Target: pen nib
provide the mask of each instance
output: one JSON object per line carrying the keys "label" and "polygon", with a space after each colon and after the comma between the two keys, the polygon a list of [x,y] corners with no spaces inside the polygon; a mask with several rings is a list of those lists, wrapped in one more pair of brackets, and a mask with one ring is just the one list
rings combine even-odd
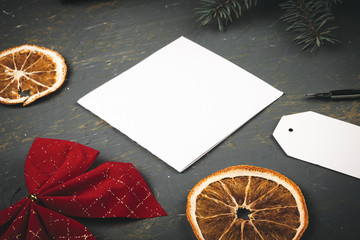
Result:
{"label": "pen nib", "polygon": [[325,97],[323,98],[331,97],[331,94],[329,93],[307,93],[309,94],[304,94],[305,97]]}

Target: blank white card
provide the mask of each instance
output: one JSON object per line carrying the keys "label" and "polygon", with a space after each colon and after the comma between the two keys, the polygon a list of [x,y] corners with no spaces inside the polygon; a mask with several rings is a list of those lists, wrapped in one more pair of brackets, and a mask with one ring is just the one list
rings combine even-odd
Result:
{"label": "blank white card", "polygon": [[80,99],[78,103],[98,116],[123,133],[162,160],[180,172],[184,170],[222,141],[255,115],[282,95],[282,93],[268,84],[234,64],[191,41],[183,37],[176,40],[156,52],[138,64],[99,87]]}

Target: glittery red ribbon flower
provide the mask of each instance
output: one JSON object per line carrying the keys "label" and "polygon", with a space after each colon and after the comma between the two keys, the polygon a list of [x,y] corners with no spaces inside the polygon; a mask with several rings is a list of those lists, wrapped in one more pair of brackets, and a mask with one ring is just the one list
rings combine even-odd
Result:
{"label": "glittery red ribbon flower", "polygon": [[88,229],[78,222],[66,216],[98,218],[118,217],[139,218],[149,218],[167,215],[155,199],[143,178],[131,163],[109,162],[103,164],[92,170],[85,172],[95,160],[99,153],[98,151],[77,143],[63,140],[36,138],[27,156],[25,167],[25,179],[30,196],[25,198],[6,209],[0,211],[0,239],[85,239],[89,240],[95,239]]}

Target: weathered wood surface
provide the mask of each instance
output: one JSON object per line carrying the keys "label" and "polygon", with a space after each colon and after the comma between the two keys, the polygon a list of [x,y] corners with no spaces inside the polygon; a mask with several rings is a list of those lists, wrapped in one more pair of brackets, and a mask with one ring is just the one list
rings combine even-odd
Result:
{"label": "weathered wood surface", "polygon": [[[99,220],[79,219],[99,240],[115,239],[195,239],[187,220],[185,206],[188,192],[200,179],[216,171],[232,165],[245,164],[269,168],[280,172],[296,182],[302,190],[307,201],[310,218],[308,229],[302,239],[359,239],[360,233],[360,180],[288,157],[284,153],[271,135],[281,116],[310,110],[355,124],[360,126],[360,100],[329,101],[304,99],[302,94],[316,91],[347,88],[360,88],[360,55],[359,3],[353,0],[336,7],[337,24],[340,28],[338,34],[342,42],[336,46],[321,49],[315,54],[300,51],[292,41],[293,34],[285,32],[286,25],[278,19],[281,14],[276,1],[266,1],[246,14],[223,32],[219,32],[214,25],[199,29],[194,10],[198,2],[194,0],[118,0],[114,1],[0,0],[0,50],[23,44],[34,44],[54,49],[63,54],[69,69],[65,84],[56,92],[27,107],[0,105],[0,209],[6,208],[28,194],[23,177],[23,164],[34,137],[44,137],[71,140],[87,145],[101,151],[95,165],[108,161],[132,162],[145,178],[157,199],[168,213],[166,217],[142,220],[116,219]],[[187,37],[249,71],[285,93],[280,99],[260,113],[183,173],[178,173],[118,131],[77,104],[76,101],[90,91],[133,66],[154,52],[181,35]]]}

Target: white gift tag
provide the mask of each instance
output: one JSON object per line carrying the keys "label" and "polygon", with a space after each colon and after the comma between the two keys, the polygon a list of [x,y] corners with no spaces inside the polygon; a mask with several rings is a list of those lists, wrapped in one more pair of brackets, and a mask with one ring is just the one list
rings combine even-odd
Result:
{"label": "white gift tag", "polygon": [[301,113],[283,116],[274,131],[273,135],[287,155],[298,159],[322,166],[360,179],[360,127],[343,121],[332,118],[311,111]]}

